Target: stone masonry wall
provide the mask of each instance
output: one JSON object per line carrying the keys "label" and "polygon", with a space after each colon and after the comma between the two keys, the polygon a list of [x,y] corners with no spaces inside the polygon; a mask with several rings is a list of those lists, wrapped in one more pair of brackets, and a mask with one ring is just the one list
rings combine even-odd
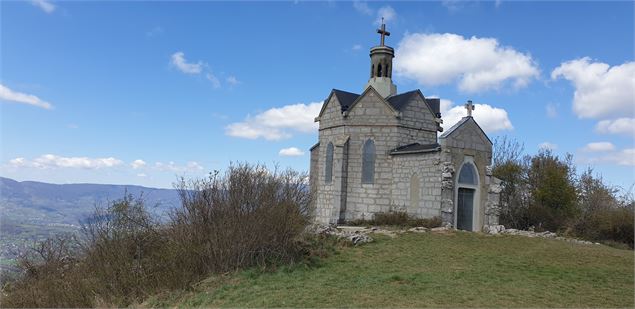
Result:
{"label": "stone masonry wall", "polygon": [[[428,153],[392,156],[393,168],[392,203],[395,210],[404,210],[414,216],[421,218],[427,218],[441,215],[441,164],[439,151]],[[417,176],[419,181],[419,199],[414,207],[411,206],[411,180],[414,174]]]}
{"label": "stone masonry wall", "polygon": [[494,179],[488,171],[492,156],[492,146],[481,131],[472,120],[465,123],[448,137],[439,139],[442,149],[441,159],[444,163],[445,167],[442,175],[443,179],[442,206],[443,218],[446,223],[454,225],[454,216],[455,206],[453,202],[455,199],[455,190],[456,179],[464,162],[466,156],[472,157],[479,176],[479,199],[475,205],[475,210],[478,214],[478,219],[475,227],[478,231],[483,226],[489,224],[494,218],[487,218],[487,213],[492,214],[492,209],[487,209],[489,198],[490,200],[490,184]]}

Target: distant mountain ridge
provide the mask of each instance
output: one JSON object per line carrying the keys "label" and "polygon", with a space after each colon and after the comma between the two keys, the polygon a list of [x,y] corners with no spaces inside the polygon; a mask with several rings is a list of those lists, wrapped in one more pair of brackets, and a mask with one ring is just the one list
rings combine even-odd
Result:
{"label": "distant mountain ridge", "polygon": [[0,203],[9,201],[25,207],[45,207],[49,209],[61,210],[71,206],[93,209],[97,205],[105,206],[106,203],[122,198],[127,193],[137,197],[142,196],[149,207],[157,205],[162,209],[175,207],[179,205],[179,199],[176,190],[152,188],[134,185],[85,184],[54,184],[32,181],[25,181],[19,182],[9,178],[0,177]]}
{"label": "distant mountain ridge", "polygon": [[77,233],[80,229],[81,224],[94,212],[96,207],[107,207],[109,203],[123,198],[126,193],[136,197],[142,197],[149,210],[156,215],[165,218],[169,210],[178,207],[180,203],[178,192],[173,189],[165,189],[151,188],[133,185],[85,184],[54,184],[31,181],[24,181],[20,182],[0,176],[0,270],[8,269],[15,270],[15,258],[30,248],[36,242],[58,234],[69,233]]}

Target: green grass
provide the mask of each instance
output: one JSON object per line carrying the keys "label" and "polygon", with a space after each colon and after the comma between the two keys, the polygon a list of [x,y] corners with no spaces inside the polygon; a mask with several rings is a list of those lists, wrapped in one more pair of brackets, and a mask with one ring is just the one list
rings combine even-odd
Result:
{"label": "green grass", "polygon": [[393,239],[377,236],[377,241],[360,247],[343,248],[336,254],[323,260],[318,267],[304,267],[284,268],[274,272],[245,271],[232,275],[212,277],[194,287],[193,291],[167,294],[151,298],[143,305],[166,307],[381,307],[634,307],[633,251],[616,249],[601,245],[581,245],[561,241],[513,236],[489,236],[473,233],[456,232],[447,234],[405,234]]}

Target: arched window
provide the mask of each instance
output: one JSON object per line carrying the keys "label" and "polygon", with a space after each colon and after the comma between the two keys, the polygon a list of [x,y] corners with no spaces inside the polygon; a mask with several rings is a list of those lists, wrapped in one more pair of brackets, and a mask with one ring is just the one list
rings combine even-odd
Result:
{"label": "arched window", "polygon": [[373,140],[369,139],[364,143],[363,149],[362,160],[362,183],[369,184],[374,183],[375,159],[376,154],[375,146]]}
{"label": "arched window", "polygon": [[458,182],[461,184],[466,184],[477,185],[478,183],[477,174],[475,168],[475,167],[472,163],[468,162],[466,162],[462,167],[459,174]]}
{"label": "arched window", "polygon": [[389,65],[386,65],[385,70],[385,77],[389,77]]}
{"label": "arched window", "polygon": [[333,162],[334,148],[333,144],[329,143],[327,146],[326,152],[325,171],[325,183],[331,183],[332,181]]}
{"label": "arched window", "polygon": [[377,75],[377,77],[382,77],[382,68],[381,64],[378,64]]}
{"label": "arched window", "polygon": [[375,77],[375,67],[373,63],[371,66],[371,78]]}

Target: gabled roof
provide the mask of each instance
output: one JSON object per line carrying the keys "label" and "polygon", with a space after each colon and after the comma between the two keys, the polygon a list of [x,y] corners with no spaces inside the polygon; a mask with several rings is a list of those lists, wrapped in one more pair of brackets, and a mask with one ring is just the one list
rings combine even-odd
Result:
{"label": "gabled roof", "polygon": [[413,96],[420,96],[424,101],[436,117],[440,118],[440,100],[435,98],[431,99],[425,98],[419,89],[403,93],[388,97],[387,100],[396,110],[401,111],[413,98]]}
{"label": "gabled roof", "polygon": [[467,116],[462,118],[459,122],[454,125],[448,130],[442,134],[439,138],[446,138],[453,134],[459,128],[469,121],[471,120],[486,138],[490,144],[494,144],[492,142],[487,135],[473,118],[472,116]]}
{"label": "gabled roof", "polygon": [[434,152],[442,150],[438,143],[428,144],[413,143],[398,147],[390,151],[390,155],[410,154],[421,153]]}
{"label": "gabled roof", "polygon": [[319,113],[318,117],[321,116],[325,109],[332,96],[336,96],[340,105],[341,112],[348,110],[351,105],[355,102],[360,95],[353,93],[340,90],[336,89],[332,89],[331,93],[329,95],[325,100]]}
{"label": "gabled roof", "polygon": [[404,108],[414,95],[417,95],[418,90],[413,90],[415,91],[411,91],[391,96],[386,99],[395,109],[400,111]]}
{"label": "gabled roof", "polygon": [[[436,117],[440,117],[440,101],[438,98],[426,99],[423,95],[419,89],[391,96],[384,100],[395,111],[401,112],[413,98],[413,96],[417,95],[421,97]],[[321,116],[332,96],[336,96],[340,105],[340,111],[344,112],[350,109],[358,100],[362,95],[337,89],[333,89],[326,99],[318,116]],[[365,89],[364,93],[368,91],[372,86]]]}
{"label": "gabled roof", "polygon": [[360,95],[358,94],[353,93],[340,90],[336,89],[333,89],[333,94],[337,97],[341,107],[342,111],[346,111],[357,99]]}
{"label": "gabled roof", "polygon": [[376,89],[371,86],[368,86],[362,94],[349,106],[348,107],[349,110],[357,104],[361,99],[363,97],[369,92],[374,92],[376,96],[378,96],[383,103],[387,105],[387,107],[396,115],[400,114],[398,110],[397,110],[385,99],[382,96]]}

